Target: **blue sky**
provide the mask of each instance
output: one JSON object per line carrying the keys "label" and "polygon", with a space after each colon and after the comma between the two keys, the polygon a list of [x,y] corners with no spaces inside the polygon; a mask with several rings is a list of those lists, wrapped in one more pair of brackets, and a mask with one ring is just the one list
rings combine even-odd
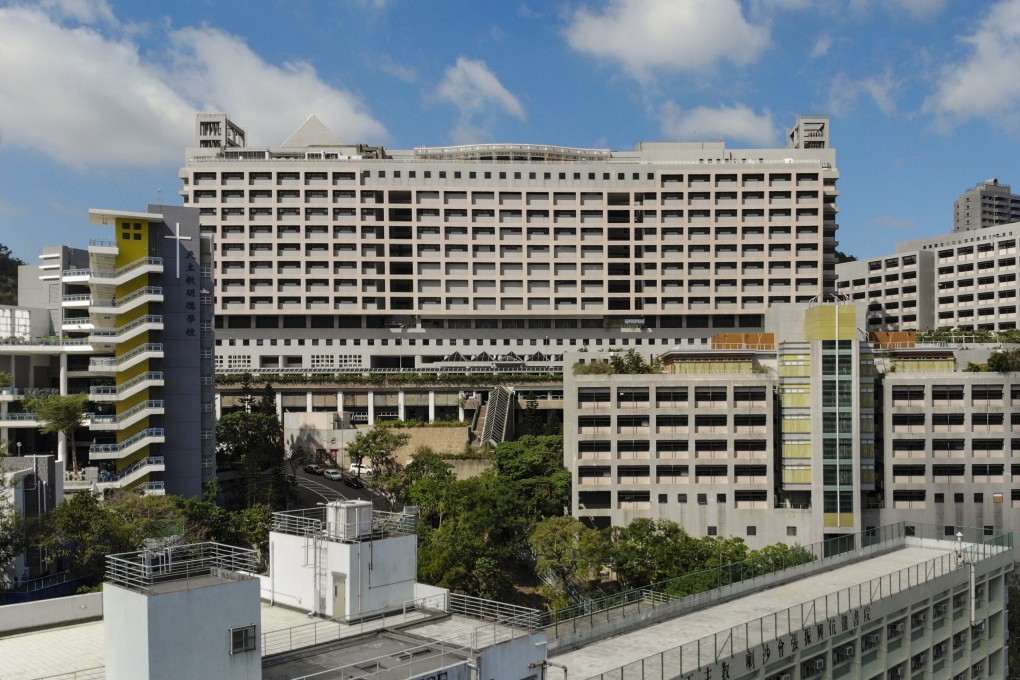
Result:
{"label": "blue sky", "polygon": [[26,261],[35,261],[44,246],[59,243],[82,245],[103,234],[87,220],[87,208],[143,209],[149,202],[179,203],[177,174],[194,133],[195,111],[225,111],[248,131],[249,144],[279,144],[313,112],[343,140],[401,148],[469,142],[525,142],[632,149],[640,140],[726,140],[730,147],[778,146],[798,113],[829,113],[840,170],[840,248],[863,258],[890,253],[896,242],[950,231],[953,200],[965,189],[993,176],[1019,190],[1020,74],[1020,0],[951,2],[947,0],[599,0],[177,0],[173,1],[45,0],[21,3],[0,0],[0,240]]}

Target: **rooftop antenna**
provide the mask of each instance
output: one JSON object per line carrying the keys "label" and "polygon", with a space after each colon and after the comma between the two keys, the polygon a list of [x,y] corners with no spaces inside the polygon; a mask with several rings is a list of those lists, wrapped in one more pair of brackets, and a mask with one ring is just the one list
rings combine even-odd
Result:
{"label": "rooftop antenna", "polygon": [[161,189],[157,187],[157,205],[162,205],[161,202]]}

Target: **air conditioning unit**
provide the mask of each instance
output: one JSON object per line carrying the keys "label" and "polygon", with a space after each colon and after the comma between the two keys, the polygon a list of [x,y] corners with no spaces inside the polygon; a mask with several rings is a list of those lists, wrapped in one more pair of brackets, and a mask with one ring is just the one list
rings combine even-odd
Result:
{"label": "air conditioning unit", "polygon": [[905,629],[905,625],[901,622],[890,625],[890,629],[892,633],[898,634],[902,634]]}
{"label": "air conditioning unit", "polygon": [[851,645],[847,645],[844,649],[845,656],[849,658],[853,657],[855,653],[855,648]]}
{"label": "air conditioning unit", "polygon": [[792,674],[790,673],[784,673],[779,676],[779,680],[792,680]]}
{"label": "air conditioning unit", "polygon": [[983,620],[978,620],[973,623],[972,627],[974,634],[980,634],[984,632],[985,626],[985,620],[981,619]]}
{"label": "air conditioning unit", "polygon": [[937,616],[941,616],[946,614],[948,610],[948,607],[947,603],[940,603],[935,606],[934,611]]}
{"label": "air conditioning unit", "polygon": [[901,666],[894,668],[889,671],[889,678],[896,680],[901,679],[904,675],[904,668]]}
{"label": "air conditioning unit", "polygon": [[920,612],[916,614],[916,620],[920,623],[927,622],[928,614],[925,610],[924,612]]}
{"label": "air conditioning unit", "polygon": [[876,645],[880,643],[881,639],[881,633],[871,633],[866,638],[870,645]]}
{"label": "air conditioning unit", "polygon": [[815,669],[819,671],[823,670],[825,667],[825,660],[820,658],[815,661]]}

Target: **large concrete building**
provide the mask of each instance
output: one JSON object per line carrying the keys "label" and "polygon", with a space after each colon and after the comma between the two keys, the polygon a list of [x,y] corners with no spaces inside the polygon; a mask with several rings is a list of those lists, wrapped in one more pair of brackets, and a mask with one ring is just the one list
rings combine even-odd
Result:
{"label": "large concrete building", "polygon": [[[676,520],[694,535],[740,536],[754,548],[782,541],[810,542],[903,520],[939,522],[951,526],[977,526],[990,533],[1020,523],[1020,491],[1012,482],[1020,470],[1014,459],[1012,411],[1020,405],[1020,385],[1015,374],[965,372],[966,365],[987,360],[990,349],[967,350],[917,342],[913,334],[862,333],[863,306],[826,304],[777,306],[769,311],[766,334],[720,334],[705,351],[681,348],[665,353],[663,375],[607,375],[566,372],[564,387],[565,465],[573,474],[573,513],[594,525],[625,525],[638,516]],[[585,362],[605,360],[596,354],[578,354],[574,357]]]}
{"label": "large concrete building", "polygon": [[992,178],[964,192],[954,203],[954,232],[968,231],[1020,221],[1020,196],[1013,194],[1009,185],[1001,184],[998,179]]}
{"label": "large concrete building", "polygon": [[558,354],[580,346],[665,348],[699,341],[721,330],[760,330],[765,309],[774,303],[807,301],[833,288],[838,172],[826,116],[799,117],[785,149],[728,149],[724,143],[641,143],[633,152],[523,144],[491,144],[394,150],[342,142],[312,116],[280,147],[248,147],[245,131],[221,114],[200,114],[197,120],[197,146],[186,151],[181,194],[186,204],[199,209],[202,234],[214,237],[217,372],[342,372],[461,369],[464,359],[498,371],[500,363],[520,369],[559,367]]}
{"label": "large concrete building", "polygon": [[104,239],[93,239],[86,250],[62,246],[45,250],[40,265],[22,267],[19,273],[19,306],[0,309],[0,331],[7,339],[0,344],[0,369],[13,375],[13,385],[0,391],[0,435],[11,453],[45,453],[37,432],[41,422],[23,407],[26,396],[87,393],[95,408],[88,413],[70,451],[71,440],[61,435],[55,451],[65,491],[137,488],[156,493],[201,494],[202,484],[215,478],[215,439],[211,241],[200,234],[197,211],[190,208],[150,206],[146,212],[90,210],[91,222],[109,230]]}
{"label": "large concrete building", "polygon": [[1017,240],[1020,236],[1020,222],[898,243],[894,255],[836,264],[837,292],[851,301],[869,305],[865,328],[878,331],[923,330],[938,328],[1005,330],[1020,327],[1018,308]]}

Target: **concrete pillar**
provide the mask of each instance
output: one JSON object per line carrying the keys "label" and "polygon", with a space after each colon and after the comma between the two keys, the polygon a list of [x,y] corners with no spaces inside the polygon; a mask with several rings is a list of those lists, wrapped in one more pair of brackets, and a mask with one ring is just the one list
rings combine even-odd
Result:
{"label": "concrete pillar", "polygon": [[[62,475],[67,466],[68,454],[68,442],[65,434],[62,432],[58,434],[57,463],[57,470]],[[68,356],[66,352],[61,352],[59,356],[59,391],[61,395],[68,395],[67,372],[67,364]]]}
{"label": "concrete pillar", "polygon": [[214,396],[214,403],[215,417],[218,421],[222,416],[222,406],[221,395],[217,392]]}
{"label": "concrete pillar", "polygon": [[405,420],[405,393],[403,389],[398,390],[398,420],[403,421]]}
{"label": "concrete pillar", "polygon": [[313,412],[313,393],[310,391],[306,391],[306,412]]}
{"label": "concrete pillar", "polygon": [[374,391],[369,391],[367,395],[368,423],[367,423],[370,428],[374,425]]}
{"label": "concrete pillar", "polygon": [[275,399],[277,415],[279,420],[282,425],[283,419],[282,392],[278,390],[275,394]]}
{"label": "concrete pillar", "polygon": [[337,400],[337,412],[342,415],[344,412],[344,394],[342,391],[338,391],[336,396]]}
{"label": "concrete pillar", "polygon": [[428,416],[430,423],[436,419],[436,396],[434,390],[430,390],[429,393],[429,404],[428,402],[429,412]]}

